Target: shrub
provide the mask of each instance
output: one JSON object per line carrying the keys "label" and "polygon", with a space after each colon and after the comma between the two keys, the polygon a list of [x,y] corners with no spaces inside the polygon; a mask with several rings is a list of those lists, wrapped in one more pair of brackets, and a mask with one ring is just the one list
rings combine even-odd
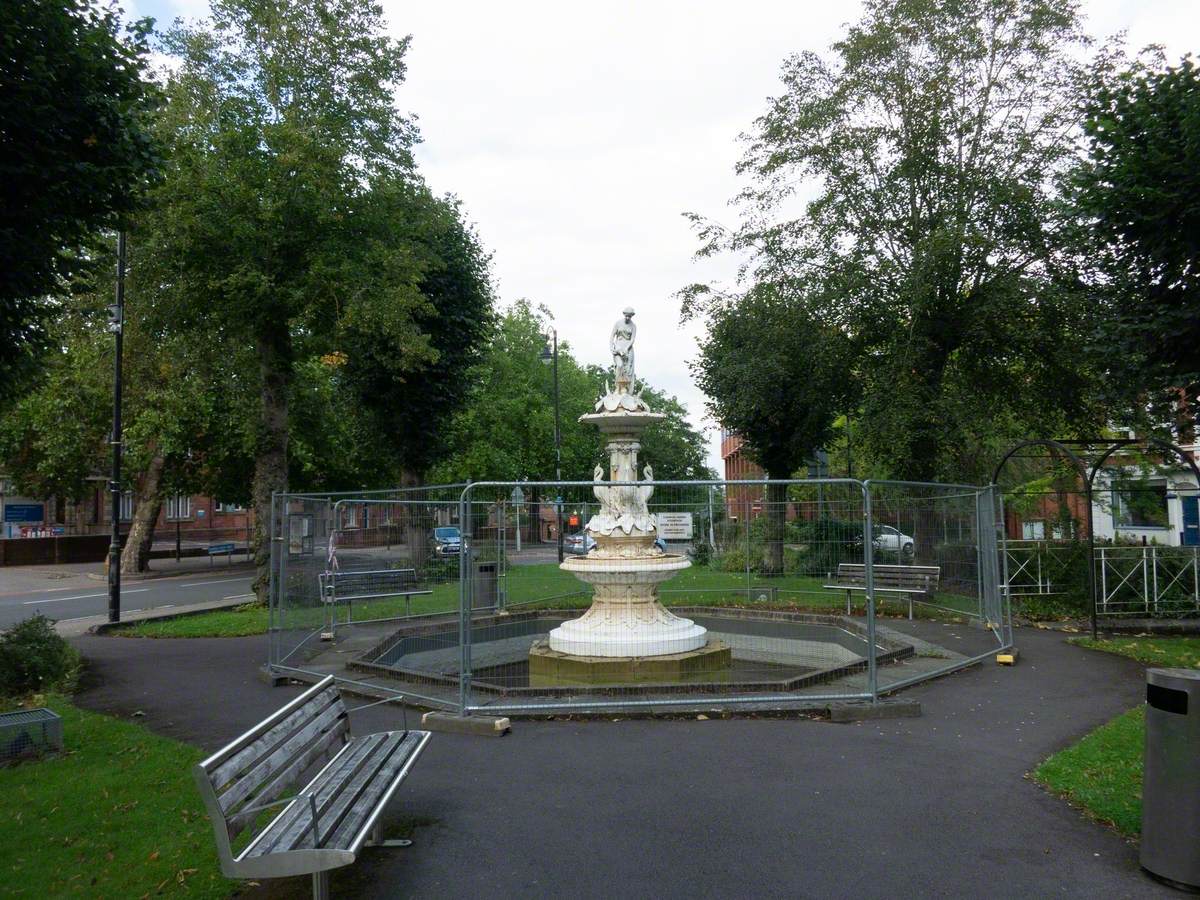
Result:
{"label": "shrub", "polygon": [[727,550],[721,554],[718,561],[720,570],[726,572],[745,572],[747,565],[747,558],[745,549],[740,547],[735,547]]}
{"label": "shrub", "polygon": [[804,545],[803,555],[796,563],[797,570],[815,574],[833,573],[840,562],[862,562],[862,526],[860,522],[839,520],[827,517],[797,523],[796,529],[798,542]]}
{"label": "shrub", "polygon": [[693,544],[690,551],[691,559],[696,566],[707,566],[711,563],[712,553],[711,548],[707,541],[701,539]]}
{"label": "shrub", "polygon": [[53,629],[53,621],[39,614],[13,626],[0,634],[0,695],[14,697],[49,691],[70,691],[80,666],[80,655]]}

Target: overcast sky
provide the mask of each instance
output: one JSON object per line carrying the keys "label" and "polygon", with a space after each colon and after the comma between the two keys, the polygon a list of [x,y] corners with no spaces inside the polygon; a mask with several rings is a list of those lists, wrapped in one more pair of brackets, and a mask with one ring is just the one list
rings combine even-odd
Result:
{"label": "overcast sky", "polygon": [[[456,193],[493,256],[496,285],[503,305],[524,296],[551,309],[560,336],[583,362],[609,364],[607,333],[626,304],[637,309],[639,375],[683,400],[695,425],[710,428],[710,464],[720,472],[716,432],[686,366],[696,352],[697,325],[681,326],[675,292],[689,282],[730,279],[733,261],[693,261],[697,242],[681,212],[692,211],[729,221],[728,201],[740,185],[732,170],[740,154],[737,139],[777,90],[780,61],[791,51],[825,49],[858,14],[859,4],[850,0],[742,0],[738,2],[446,2],[407,3],[383,0],[392,33],[412,35],[408,80],[399,93],[398,104],[418,119],[423,139],[416,158],[435,191]],[[1200,48],[1200,17],[1195,0],[1084,0],[1088,32],[1101,37],[1125,29],[1132,47],[1162,42],[1173,59]],[[176,16],[204,15],[207,0],[125,0],[131,12],[155,16],[163,26]]]}

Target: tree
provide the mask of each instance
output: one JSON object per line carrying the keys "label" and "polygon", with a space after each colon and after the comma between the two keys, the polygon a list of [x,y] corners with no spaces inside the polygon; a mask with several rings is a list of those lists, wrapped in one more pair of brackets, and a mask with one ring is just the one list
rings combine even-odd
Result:
{"label": "tree", "polygon": [[[751,454],[771,479],[788,479],[833,438],[833,422],[852,400],[852,345],[841,330],[812,316],[804,303],[783,297],[770,287],[761,284],[735,301],[710,306],[708,334],[701,340],[699,357],[692,367],[698,385],[708,398],[711,416],[744,438]],[[786,524],[787,485],[769,484],[767,492],[767,542],[763,573],[783,572],[783,535]]]}
{"label": "tree", "polygon": [[79,0],[26,0],[5,5],[5,23],[0,35],[0,182],[4,190],[0,210],[0,399],[11,399],[17,378],[35,371],[39,352],[48,348],[47,320],[54,312],[44,296],[58,292],[64,280],[87,259],[78,249],[95,229],[112,226],[136,207],[141,190],[153,176],[159,161],[148,121],[156,102],[155,90],[143,78],[147,64],[149,19],[123,27],[119,9]]}
{"label": "tree", "polygon": [[[171,493],[214,492],[226,499],[237,499],[221,481],[239,467],[246,472],[252,397],[242,377],[248,355],[213,338],[198,342],[148,329],[141,304],[127,306],[124,334],[123,483],[133,488],[134,512],[120,567],[125,573],[145,571],[163,498]],[[89,290],[59,301],[59,314],[49,328],[55,349],[47,354],[32,386],[0,420],[0,455],[14,481],[28,494],[80,499],[92,490],[91,479],[105,468],[110,454],[112,337],[107,328],[108,278],[97,275]],[[131,242],[130,298],[141,296],[145,283],[136,242]]]}
{"label": "tree", "polygon": [[[985,478],[988,458],[982,447],[1096,420],[1090,368],[1075,366],[1077,349],[1091,331],[1087,298],[1056,260],[1054,178],[1071,164],[1079,68],[1071,54],[1083,44],[1074,4],[1045,0],[867,0],[863,17],[825,56],[806,52],[789,58],[782,69],[783,91],[756,122],[739,170],[750,182],[739,198],[745,218],[733,232],[702,222],[703,253],[729,250],[750,255],[745,280],[809,300],[820,319],[840,325],[856,342],[864,398],[854,429],[877,466],[895,476],[917,480]],[[702,311],[706,300],[702,288],[685,293],[686,311]]]}
{"label": "tree", "polygon": [[1075,210],[1091,231],[1092,242],[1086,256],[1095,263],[1095,289],[1112,299],[1115,314],[1102,332],[1107,356],[1134,361],[1139,370],[1138,384],[1145,389],[1179,388],[1193,398],[1200,389],[1200,208],[1200,71],[1191,57],[1185,57],[1176,67],[1164,67],[1160,56],[1155,55],[1120,69],[1108,58],[1094,68],[1084,125],[1089,151],[1073,180]]}
{"label": "tree", "polygon": [[[481,480],[553,480],[555,468],[552,370],[540,358],[549,331],[548,313],[521,300],[508,309],[497,324],[488,351],[477,369],[477,381],[468,399],[453,420],[448,439],[456,450],[430,472],[431,480],[450,482]],[[559,340],[560,407],[563,480],[591,481],[594,466],[603,459],[603,439],[597,429],[578,423],[579,416],[594,411],[594,405],[611,373],[597,366],[583,366],[574,358],[569,342]],[[642,394],[653,409],[666,413],[667,419],[645,431],[641,459],[653,465],[656,478],[663,480],[709,478],[703,436],[688,424],[685,409],[677,400],[646,386]]]}
{"label": "tree", "polygon": [[[253,351],[257,371],[251,374],[259,396],[255,430],[253,496],[257,526],[258,592],[264,595],[270,547],[265,537],[273,492],[288,488],[294,404],[313,399],[298,393],[298,377],[317,379],[320,397],[340,399],[332,434],[351,435],[356,397],[346,386],[356,383],[366,394],[365,408],[377,418],[409,398],[378,392],[377,374],[391,392],[447,354],[454,360],[457,341],[470,342],[470,329],[449,321],[430,294],[453,301],[464,292],[472,295],[463,316],[478,316],[490,297],[474,237],[459,224],[454,206],[429,199],[414,170],[410,150],[417,132],[396,110],[394,92],[404,78],[407,41],[385,37],[380,5],[352,0],[215,0],[208,25],[174,30],[165,43],[180,63],[165,87],[164,127],[172,137],[170,170],[155,198],[161,212],[148,235],[160,285],[155,303],[163,326],[198,335],[214,334]],[[424,422],[417,434],[394,446],[411,449],[429,434]],[[421,329],[432,320],[448,324],[439,337]]]}
{"label": "tree", "polygon": [[460,209],[453,200],[434,198],[422,186],[413,191],[408,213],[402,221],[407,239],[427,260],[420,287],[428,305],[414,314],[414,323],[428,338],[433,357],[414,371],[411,362],[395,355],[393,349],[379,333],[362,329],[350,331],[343,342],[347,356],[345,374],[348,388],[358,400],[357,409],[367,420],[374,439],[390,451],[392,464],[383,468],[393,485],[398,471],[402,483],[415,484],[433,463],[447,453],[450,421],[466,400],[472,381],[471,372],[480,363],[494,324],[494,299],[488,267],[489,259],[476,234],[462,222]]}

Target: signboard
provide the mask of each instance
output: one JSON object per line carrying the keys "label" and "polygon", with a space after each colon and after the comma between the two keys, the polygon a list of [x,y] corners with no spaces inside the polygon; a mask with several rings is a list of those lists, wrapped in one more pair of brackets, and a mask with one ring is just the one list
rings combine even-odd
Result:
{"label": "signboard", "polygon": [[689,512],[660,512],[656,514],[658,535],[667,540],[693,540],[693,514]]}
{"label": "signboard", "polygon": [[232,554],[235,548],[235,543],[220,543],[210,545],[207,552],[211,555]]}
{"label": "signboard", "polygon": [[4,521],[12,523],[22,522],[27,523],[41,523],[45,517],[45,505],[41,503],[5,503],[4,508]]}

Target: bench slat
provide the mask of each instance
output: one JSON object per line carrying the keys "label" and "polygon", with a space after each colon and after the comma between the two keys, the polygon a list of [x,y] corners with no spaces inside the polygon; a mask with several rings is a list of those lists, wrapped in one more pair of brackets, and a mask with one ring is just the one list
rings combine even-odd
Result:
{"label": "bench slat", "polygon": [[[282,797],[319,758],[330,755],[334,749],[344,743],[343,736],[349,729],[344,712],[324,734],[318,733],[311,736],[312,743],[298,755],[280,759],[284,764],[263,786],[254,797],[254,806],[272,802]],[[238,834],[256,818],[257,812],[239,811],[226,816],[232,831]]]}
{"label": "bench slat", "polygon": [[[423,732],[391,732],[368,736],[377,740],[364,739],[365,752],[357,754],[353,763],[321,776],[321,785],[310,785],[307,791],[316,795],[318,810],[318,847],[345,849],[376,808],[380,800],[405,764],[421,744]],[[253,848],[252,855],[264,855],[314,847],[310,812],[307,802],[301,801],[278,818]]]}
{"label": "bench slat", "polygon": [[[388,733],[359,768],[343,781],[325,819],[320,822],[319,836],[323,847],[337,845],[331,842],[331,837],[347,818],[356,819],[360,816],[364,818],[374,809],[374,803],[364,808],[360,801],[369,786],[379,780],[386,781],[387,765],[389,758],[404,739],[404,732]],[[300,833],[297,845],[288,848],[311,847],[312,834],[308,831]]]}
{"label": "bench slat", "polygon": [[[273,745],[218,796],[222,812],[228,812],[255,793],[258,789],[271,779],[307,746],[318,741],[346,717],[344,707],[336,697],[334,701],[316,709],[304,707],[310,714],[291,731]],[[274,799],[259,797],[259,803]]]}
{"label": "bench slat", "polygon": [[[318,813],[318,825],[323,832],[327,830],[325,821],[331,804],[336,798],[340,789],[366,762],[372,753],[384,740],[385,734],[379,732],[354,741],[351,747],[344,752],[331,767],[305,788],[305,793],[314,795]],[[287,808],[268,828],[268,833],[263,834],[256,843],[250,855],[264,855],[292,848],[305,832],[311,832],[311,808],[306,800]]]}
{"label": "bench slat", "polygon": [[338,702],[339,698],[336,688],[331,686],[294,711],[282,721],[262,734],[212,770],[209,777],[218,792],[241,771],[247,768],[301,726],[331,704]]}
{"label": "bench slat", "polygon": [[[940,579],[940,566],[910,566],[881,564],[872,566],[876,588],[899,590],[936,590]],[[865,587],[866,569],[864,564],[842,563],[838,567],[836,588],[856,589]]]}
{"label": "bench slat", "polygon": [[409,732],[404,735],[403,741],[392,751],[377,777],[367,785],[355,807],[356,816],[346,816],[331,837],[326,840],[325,846],[340,847],[349,847],[365,820],[374,810],[397,776],[414,753],[420,749],[427,733]]}

